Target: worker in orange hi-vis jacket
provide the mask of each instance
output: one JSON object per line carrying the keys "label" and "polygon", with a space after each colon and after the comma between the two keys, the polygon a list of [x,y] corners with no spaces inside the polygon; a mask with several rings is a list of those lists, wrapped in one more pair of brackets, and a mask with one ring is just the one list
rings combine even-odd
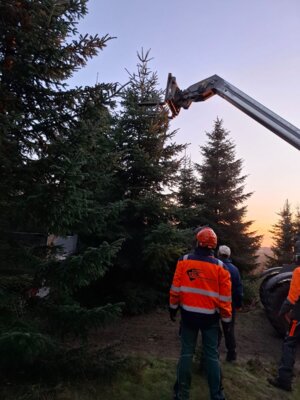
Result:
{"label": "worker in orange hi-vis jacket", "polygon": [[268,381],[274,386],[287,391],[291,391],[292,387],[293,369],[295,361],[297,342],[300,337],[300,263],[299,256],[296,259],[298,267],[294,269],[287,299],[283,303],[279,312],[279,316],[285,316],[289,321],[289,328],[283,343],[281,359],[279,364],[278,373],[275,378],[269,378]]}
{"label": "worker in orange hi-vis jacket", "polygon": [[180,308],[181,314],[181,353],[177,368],[177,378],[174,388],[174,400],[188,400],[191,382],[191,368],[199,331],[200,329],[202,336],[202,347],[211,400],[221,400],[225,399],[222,388],[218,349],[219,321],[220,317],[224,323],[230,323],[232,314],[231,303],[231,282],[230,275],[222,262],[214,257],[213,252],[217,245],[217,237],[214,231],[208,227],[203,227],[196,233],[197,245],[194,252],[183,256],[179,258],[170,291],[170,300],[169,307],[171,320],[175,322],[177,312]]}

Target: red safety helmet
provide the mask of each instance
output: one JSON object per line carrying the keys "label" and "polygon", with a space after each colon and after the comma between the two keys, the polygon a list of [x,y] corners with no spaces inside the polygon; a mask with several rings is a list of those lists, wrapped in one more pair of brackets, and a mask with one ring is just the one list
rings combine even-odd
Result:
{"label": "red safety helmet", "polygon": [[198,243],[200,247],[204,247],[208,248],[215,249],[217,245],[217,237],[215,233],[212,229],[208,227],[205,227],[199,231],[196,236]]}

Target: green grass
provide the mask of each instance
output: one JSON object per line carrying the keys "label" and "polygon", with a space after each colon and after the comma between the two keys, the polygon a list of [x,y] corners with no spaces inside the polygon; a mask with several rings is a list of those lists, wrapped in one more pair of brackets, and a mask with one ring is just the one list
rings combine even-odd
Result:
{"label": "green grass", "polygon": [[[120,373],[108,382],[103,382],[94,380],[69,383],[65,382],[53,387],[48,387],[40,385],[23,386],[7,385],[0,391],[0,398],[4,400],[136,400],[170,400],[175,377],[176,361],[153,359],[132,359],[124,372]],[[224,377],[223,382],[227,400],[300,400],[300,376],[296,377],[294,392],[290,394],[271,387],[267,383],[266,378],[274,373],[275,366],[263,364],[260,360],[254,359],[245,363],[223,364],[222,368]],[[191,400],[208,400],[209,396],[206,379],[199,372],[195,363],[191,394]]]}

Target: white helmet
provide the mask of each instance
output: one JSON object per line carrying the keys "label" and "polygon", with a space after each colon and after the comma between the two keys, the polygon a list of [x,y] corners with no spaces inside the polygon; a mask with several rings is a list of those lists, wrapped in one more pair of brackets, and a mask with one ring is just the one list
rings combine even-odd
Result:
{"label": "white helmet", "polygon": [[231,251],[229,247],[225,245],[221,245],[218,250],[218,254],[220,255],[224,255],[225,256],[230,257],[231,253]]}

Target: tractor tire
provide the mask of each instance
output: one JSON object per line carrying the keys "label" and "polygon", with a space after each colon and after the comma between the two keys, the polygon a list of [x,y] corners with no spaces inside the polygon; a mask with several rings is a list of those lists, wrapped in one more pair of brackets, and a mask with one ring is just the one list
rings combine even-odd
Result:
{"label": "tractor tire", "polygon": [[260,285],[259,290],[259,294],[260,300],[262,304],[265,308],[267,307],[268,297],[268,291],[266,290],[266,286],[270,278],[271,278],[275,275],[267,275],[263,280]]}
{"label": "tractor tire", "polygon": [[260,278],[262,278],[259,289],[259,294],[260,300],[263,306],[266,307],[267,305],[269,284],[270,280],[279,274],[282,273],[282,268],[281,266],[279,267],[274,267],[264,271]]}
{"label": "tractor tire", "polygon": [[266,302],[266,310],[267,316],[271,324],[276,330],[280,337],[284,337],[288,329],[288,323],[284,317],[279,317],[278,314],[280,309],[283,302],[287,297],[289,290],[290,282],[284,281],[267,293],[268,294],[268,298]]}

